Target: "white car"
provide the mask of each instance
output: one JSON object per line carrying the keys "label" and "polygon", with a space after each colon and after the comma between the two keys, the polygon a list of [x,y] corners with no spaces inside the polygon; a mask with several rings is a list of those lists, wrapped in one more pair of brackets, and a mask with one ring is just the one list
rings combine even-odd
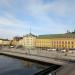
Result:
{"label": "white car", "polygon": [[66,50],[61,50],[61,52],[66,52]]}
{"label": "white car", "polygon": [[52,49],[52,51],[56,51],[56,49]]}
{"label": "white car", "polygon": [[10,46],[12,48],[15,46]]}

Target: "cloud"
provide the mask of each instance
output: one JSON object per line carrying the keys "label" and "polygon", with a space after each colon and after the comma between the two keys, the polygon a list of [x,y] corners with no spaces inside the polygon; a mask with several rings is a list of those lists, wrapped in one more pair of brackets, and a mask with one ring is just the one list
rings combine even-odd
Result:
{"label": "cloud", "polygon": [[55,26],[57,24],[58,27],[59,25],[58,24],[62,25],[63,26],[67,24],[67,26],[70,26],[71,23],[71,26],[73,22],[74,24],[75,13],[74,15],[75,11],[74,5],[75,7],[74,3],[75,5],[75,1],[73,0],[72,1],[68,0],[53,0],[53,2],[43,2],[47,0],[32,0],[32,2],[29,2],[31,0],[27,0],[28,2],[28,4],[25,6],[24,4],[25,11],[27,11],[29,15],[30,15],[39,21],[43,23],[44,22],[51,24]]}
{"label": "cloud", "polygon": [[19,27],[24,27],[30,24],[27,23],[29,22],[23,21],[21,20],[16,18],[13,14],[6,12],[3,17],[0,17],[0,25],[12,26]]}
{"label": "cloud", "polygon": [[28,32],[28,27],[29,23],[25,21],[23,21],[19,19],[16,18],[13,14],[9,13],[4,13],[6,14],[2,17],[0,17],[0,38],[1,36],[5,36],[8,35],[6,36],[10,38],[15,36],[18,35],[22,35],[27,32]]}
{"label": "cloud", "polygon": [[[13,35],[13,37],[15,32],[15,35],[18,34],[29,32],[29,27],[31,23],[32,28],[32,32],[35,33],[39,34],[50,33],[62,33],[67,31],[67,29],[68,29],[72,30],[74,26],[73,26],[75,23],[75,7],[74,9],[75,5],[75,1],[73,0],[0,0],[0,11],[1,11],[3,15],[0,14],[0,31],[1,29],[0,33],[1,31],[3,34],[3,30],[4,32],[8,37],[8,34],[12,36]],[[5,32],[5,31],[8,33],[7,35]],[[12,32],[12,35],[11,34]]]}
{"label": "cloud", "polygon": [[[71,1],[70,0],[53,0],[53,3],[52,0],[27,0],[27,5],[24,5],[24,8],[26,8],[26,10],[28,10],[30,12],[30,14],[38,16],[37,15],[42,15],[43,14],[47,15],[48,13],[54,13],[55,15],[58,15],[64,17],[67,16],[67,15],[70,16],[70,15],[74,15],[74,13],[73,12],[75,12],[75,8],[74,7],[75,6],[75,1],[74,0],[71,0]],[[31,2],[31,1],[33,1]],[[47,1],[49,1],[47,2]],[[44,1],[45,1],[45,2]],[[50,1],[50,2],[49,2]],[[44,2],[44,3],[43,2]],[[72,17],[73,17],[73,16]]]}

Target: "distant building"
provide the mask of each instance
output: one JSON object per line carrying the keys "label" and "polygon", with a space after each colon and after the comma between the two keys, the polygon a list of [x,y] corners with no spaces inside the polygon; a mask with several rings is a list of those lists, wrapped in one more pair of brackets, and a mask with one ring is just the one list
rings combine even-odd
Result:
{"label": "distant building", "polygon": [[6,39],[0,39],[0,46],[6,46],[10,44],[10,40]]}
{"label": "distant building", "polygon": [[[75,34],[69,33],[67,34],[58,34],[44,35],[39,35],[38,38],[40,38],[42,40],[43,39],[47,41],[49,38],[49,42],[47,44],[45,41],[44,43],[46,43],[46,48],[50,48],[61,49],[75,49]],[[42,44],[43,46],[43,41],[41,44],[41,41],[39,45],[41,46]]]}
{"label": "distant building", "polygon": [[6,46],[10,44],[10,40],[6,39],[3,39],[3,45]]}
{"label": "distant building", "polygon": [[21,45],[27,48],[35,48],[33,47],[40,48],[49,48],[62,49],[68,49],[66,50],[71,49],[75,49],[75,34],[74,33],[70,33],[66,34],[68,33],[62,34],[54,34],[46,35],[42,35],[36,36],[31,33],[28,34],[22,37],[15,37],[13,40],[12,44],[16,46],[17,45]]}
{"label": "distant building", "polygon": [[1,38],[0,41],[0,47],[3,43],[3,40]]}
{"label": "distant building", "polygon": [[13,40],[12,39],[10,45],[16,46],[17,45],[18,45],[19,40],[23,39],[21,38],[23,37],[14,37]]}
{"label": "distant building", "polygon": [[43,49],[47,48],[51,48],[52,47],[51,40],[52,39],[42,38],[37,37],[36,41],[36,45],[34,45],[38,48],[43,48]]}
{"label": "distant building", "polygon": [[24,38],[18,41],[20,42],[17,44],[22,45],[27,48],[31,48],[35,47],[36,43],[36,36],[31,33],[28,34],[22,37]]}

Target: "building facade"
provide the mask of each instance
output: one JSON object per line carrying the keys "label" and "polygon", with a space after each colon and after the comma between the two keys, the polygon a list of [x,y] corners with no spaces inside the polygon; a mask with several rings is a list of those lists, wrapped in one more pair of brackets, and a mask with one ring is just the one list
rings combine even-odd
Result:
{"label": "building facade", "polygon": [[17,45],[21,45],[27,48],[35,48],[33,47],[40,48],[44,48],[49,49],[47,48],[56,49],[75,49],[75,34],[69,34],[71,33],[67,34],[58,34],[46,35],[42,35],[36,36],[31,33],[30,33],[22,37],[22,39],[16,41],[16,43],[14,39],[14,44]]}
{"label": "building facade", "polygon": [[75,38],[56,38],[58,39],[55,38],[53,39],[52,40],[52,48],[61,49],[74,49],[75,47]]}
{"label": "building facade", "polygon": [[18,43],[20,39],[21,41],[22,37],[14,37],[12,41],[11,39],[10,45],[16,46],[19,45]]}
{"label": "building facade", "polygon": [[10,40],[6,39],[0,39],[0,46],[8,46],[10,44]]}
{"label": "building facade", "polygon": [[27,48],[34,48],[36,44],[36,36],[30,33],[28,34],[22,37],[24,38],[18,41],[18,45],[21,45]]}
{"label": "building facade", "polygon": [[52,43],[51,45],[52,41],[51,39],[40,38],[42,39],[38,38],[36,40],[36,45],[34,45],[38,48],[51,48],[52,47]]}
{"label": "building facade", "polygon": [[36,41],[36,46],[38,47],[42,47],[54,49],[68,49],[66,50],[71,49],[75,49],[75,32],[74,34],[72,33],[67,33],[63,34],[56,34],[46,35],[42,35],[38,36],[37,40]]}

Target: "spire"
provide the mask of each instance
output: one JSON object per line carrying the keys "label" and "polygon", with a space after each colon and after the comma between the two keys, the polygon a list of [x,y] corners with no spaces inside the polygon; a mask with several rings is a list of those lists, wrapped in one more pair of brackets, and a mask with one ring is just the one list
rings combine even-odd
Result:
{"label": "spire", "polygon": [[30,26],[30,35],[31,33],[31,24]]}

